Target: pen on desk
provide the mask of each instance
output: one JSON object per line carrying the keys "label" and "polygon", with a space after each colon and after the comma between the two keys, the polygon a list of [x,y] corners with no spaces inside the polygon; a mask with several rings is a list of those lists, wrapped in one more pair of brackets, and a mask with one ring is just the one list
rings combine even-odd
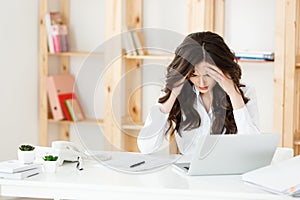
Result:
{"label": "pen on desk", "polygon": [[141,161],[141,162],[131,165],[130,168],[136,167],[145,163],[145,161]]}

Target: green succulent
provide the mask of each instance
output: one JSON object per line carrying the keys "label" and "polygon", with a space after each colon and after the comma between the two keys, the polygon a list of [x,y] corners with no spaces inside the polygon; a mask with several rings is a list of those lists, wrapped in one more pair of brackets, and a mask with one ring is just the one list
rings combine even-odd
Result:
{"label": "green succulent", "polygon": [[57,161],[58,157],[59,156],[47,155],[43,157],[43,160],[46,161]]}
{"label": "green succulent", "polygon": [[30,145],[22,145],[18,148],[22,151],[32,151],[36,148]]}

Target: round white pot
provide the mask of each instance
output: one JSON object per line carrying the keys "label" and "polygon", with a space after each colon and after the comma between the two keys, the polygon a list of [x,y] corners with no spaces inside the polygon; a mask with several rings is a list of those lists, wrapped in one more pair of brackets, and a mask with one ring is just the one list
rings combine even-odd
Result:
{"label": "round white pot", "polygon": [[22,151],[18,149],[18,160],[23,163],[25,164],[29,164],[34,162],[33,161],[35,160],[35,153],[34,149],[33,151]]}
{"label": "round white pot", "polygon": [[43,165],[44,169],[44,172],[51,173],[55,173],[57,169],[58,165],[58,162],[56,161],[44,161]]}

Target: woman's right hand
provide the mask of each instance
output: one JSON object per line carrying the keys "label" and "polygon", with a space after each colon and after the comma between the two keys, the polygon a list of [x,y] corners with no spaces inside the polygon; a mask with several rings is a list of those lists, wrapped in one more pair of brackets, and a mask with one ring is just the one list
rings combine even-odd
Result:
{"label": "woman's right hand", "polygon": [[188,76],[186,76],[183,78],[175,84],[175,87],[171,89],[171,94],[168,100],[163,103],[162,103],[160,108],[161,112],[165,113],[166,114],[170,112],[178,95],[179,95],[183,87],[183,86],[187,80],[186,77]]}
{"label": "woman's right hand", "polygon": [[183,78],[175,84],[171,91],[173,95],[175,95],[176,98],[180,93],[182,89],[182,88],[186,81],[187,81],[186,76]]}

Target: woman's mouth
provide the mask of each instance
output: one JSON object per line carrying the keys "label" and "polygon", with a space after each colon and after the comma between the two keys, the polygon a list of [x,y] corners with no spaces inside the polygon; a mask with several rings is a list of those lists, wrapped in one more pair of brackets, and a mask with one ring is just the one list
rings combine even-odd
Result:
{"label": "woman's mouth", "polygon": [[204,86],[206,87],[199,87],[200,90],[207,90],[208,88],[208,86]]}

